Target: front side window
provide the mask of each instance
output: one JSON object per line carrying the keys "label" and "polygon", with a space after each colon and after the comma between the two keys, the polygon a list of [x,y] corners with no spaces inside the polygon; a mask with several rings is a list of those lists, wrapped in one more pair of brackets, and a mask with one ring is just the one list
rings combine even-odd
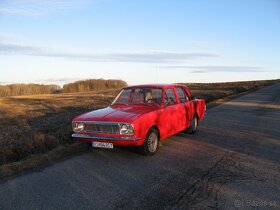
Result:
{"label": "front side window", "polygon": [[172,105],[177,104],[177,102],[174,91],[171,87],[170,89],[166,89],[165,91],[164,102],[165,105]]}

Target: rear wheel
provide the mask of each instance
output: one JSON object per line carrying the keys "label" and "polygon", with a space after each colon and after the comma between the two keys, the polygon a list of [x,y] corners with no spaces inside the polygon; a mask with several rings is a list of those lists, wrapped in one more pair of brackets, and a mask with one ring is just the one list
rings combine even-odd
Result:
{"label": "rear wheel", "polygon": [[186,129],[186,131],[187,133],[192,134],[196,133],[198,125],[198,118],[196,114],[192,119],[191,122],[190,127]]}
{"label": "rear wheel", "polygon": [[156,153],[159,143],[159,136],[158,132],[155,128],[151,128],[148,133],[143,144],[140,148],[141,153],[148,156],[153,155]]}

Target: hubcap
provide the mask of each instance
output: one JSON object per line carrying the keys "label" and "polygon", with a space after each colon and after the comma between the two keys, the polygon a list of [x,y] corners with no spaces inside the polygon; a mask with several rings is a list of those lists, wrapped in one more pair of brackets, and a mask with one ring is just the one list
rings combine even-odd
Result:
{"label": "hubcap", "polygon": [[158,141],[158,137],[157,137],[156,133],[152,132],[154,133],[151,133],[148,139],[148,148],[150,152],[155,152],[157,148]]}

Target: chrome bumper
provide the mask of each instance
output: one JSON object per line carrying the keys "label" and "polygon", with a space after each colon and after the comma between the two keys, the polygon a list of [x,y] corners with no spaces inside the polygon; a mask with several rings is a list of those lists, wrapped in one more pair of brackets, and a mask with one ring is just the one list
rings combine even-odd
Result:
{"label": "chrome bumper", "polygon": [[84,134],[72,134],[72,137],[75,138],[83,138],[90,139],[105,140],[121,140],[134,141],[142,139],[140,138],[123,137],[116,137],[100,136],[92,136]]}

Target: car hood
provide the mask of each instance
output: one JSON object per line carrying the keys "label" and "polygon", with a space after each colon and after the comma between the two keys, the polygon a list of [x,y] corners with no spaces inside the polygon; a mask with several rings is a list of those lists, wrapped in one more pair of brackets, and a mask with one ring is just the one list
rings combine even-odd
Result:
{"label": "car hood", "polygon": [[81,115],[74,119],[74,121],[93,121],[112,122],[131,122],[137,118],[138,117],[142,115],[159,109],[159,107],[153,106],[111,106],[106,108],[105,108],[86,113]]}

